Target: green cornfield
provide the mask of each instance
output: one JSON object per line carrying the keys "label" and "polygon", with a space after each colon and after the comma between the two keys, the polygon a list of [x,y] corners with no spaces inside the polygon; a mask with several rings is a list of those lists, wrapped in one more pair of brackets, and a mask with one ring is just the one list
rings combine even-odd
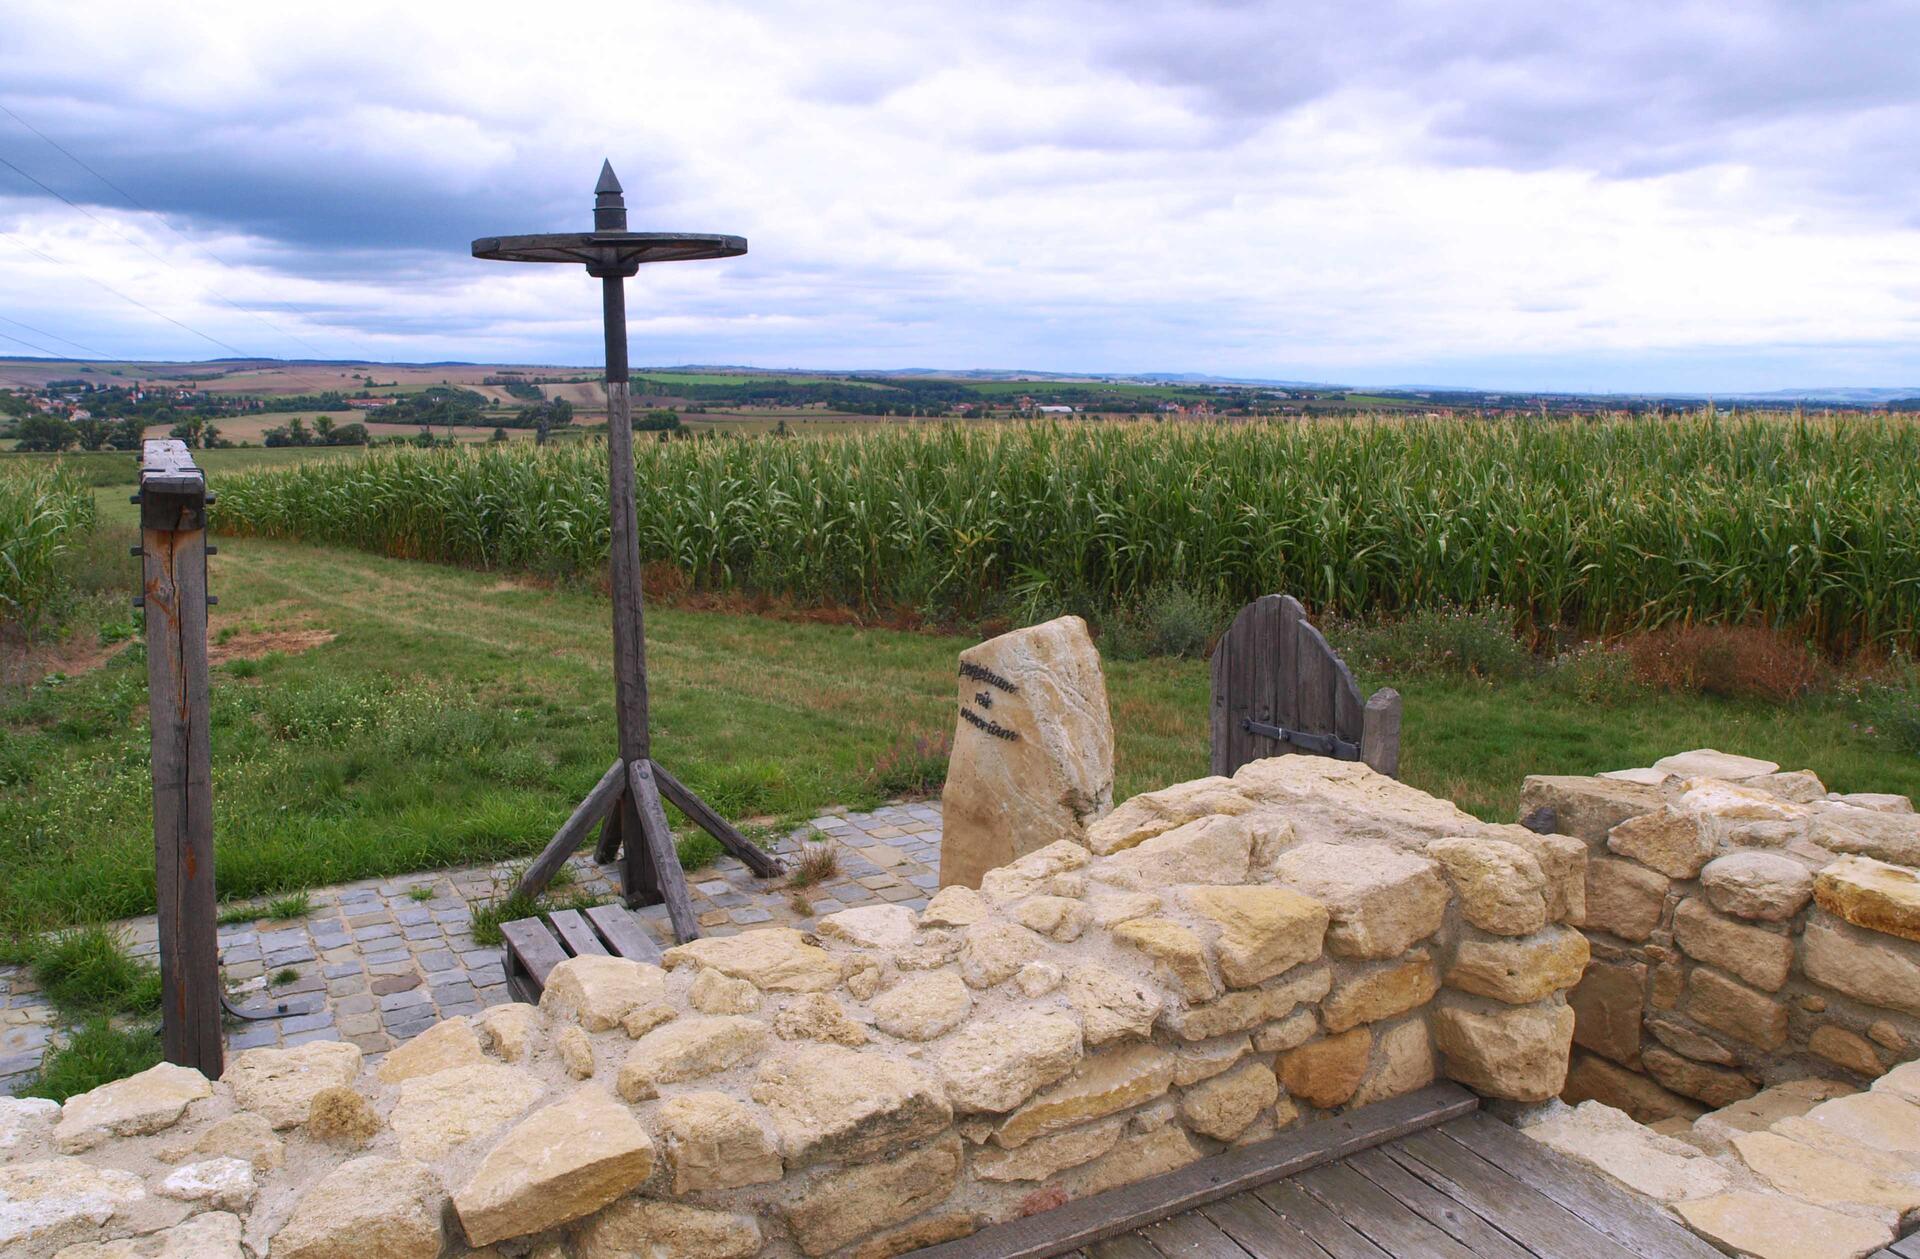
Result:
{"label": "green cornfield", "polygon": [[[1074,610],[1102,616],[1174,587],[1228,609],[1268,591],[1291,591],[1317,610],[1358,617],[1440,605],[1507,604],[1535,627],[1610,632],[1680,622],[1775,624],[1836,648],[1920,641],[1920,423],[1881,415],[1826,419],[1757,414],[1666,420],[1096,424],[902,427],[837,437],[641,443],[636,455],[640,544],[645,560],[670,565],[697,589],[765,592],[800,600],[961,618]],[[479,566],[575,576],[597,571],[608,549],[603,446],[394,451],[231,478],[219,486],[215,528]]]}
{"label": "green cornfield", "polygon": [[84,479],[57,465],[0,463],[0,626],[32,628],[56,609],[67,591],[67,560],[75,544],[95,527],[96,516],[95,500]]}

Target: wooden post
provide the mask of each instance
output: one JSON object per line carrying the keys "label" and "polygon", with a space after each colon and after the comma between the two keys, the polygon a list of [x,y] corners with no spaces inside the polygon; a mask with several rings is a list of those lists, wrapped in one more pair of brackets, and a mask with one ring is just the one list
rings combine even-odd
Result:
{"label": "wooden post", "polygon": [[144,449],[140,491],[143,573],[157,879],[158,939],[162,977],[164,1057],[216,1079],[224,1070],[211,800],[205,509],[208,501],[204,476],[181,441],[148,441]]}
{"label": "wooden post", "polygon": [[1364,708],[1360,744],[1362,761],[1378,772],[1390,777],[1397,777],[1399,765],[1402,698],[1394,688],[1381,688],[1370,697]]}

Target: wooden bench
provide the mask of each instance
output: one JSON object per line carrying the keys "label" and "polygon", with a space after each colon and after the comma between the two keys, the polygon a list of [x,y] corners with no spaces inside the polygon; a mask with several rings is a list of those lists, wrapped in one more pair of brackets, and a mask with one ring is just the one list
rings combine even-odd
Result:
{"label": "wooden bench", "polygon": [[555,910],[543,919],[538,916],[502,924],[506,981],[510,992],[519,1001],[537,1004],[552,969],[573,955],[617,956],[659,965],[662,951],[642,922],[631,911],[610,903],[584,910]]}

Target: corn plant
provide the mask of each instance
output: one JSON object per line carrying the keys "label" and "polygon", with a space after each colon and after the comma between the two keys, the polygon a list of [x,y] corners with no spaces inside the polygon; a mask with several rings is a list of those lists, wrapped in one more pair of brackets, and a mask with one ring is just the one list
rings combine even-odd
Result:
{"label": "corn plant", "polygon": [[9,468],[0,463],[0,626],[15,625],[30,630],[56,609],[69,592],[68,560],[75,543],[94,528],[96,516],[94,498],[82,480],[57,464]]}

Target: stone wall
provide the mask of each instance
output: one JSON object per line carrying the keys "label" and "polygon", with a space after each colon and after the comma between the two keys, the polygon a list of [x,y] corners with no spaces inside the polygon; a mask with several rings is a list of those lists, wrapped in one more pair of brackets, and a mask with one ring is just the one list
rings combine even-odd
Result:
{"label": "stone wall", "polygon": [[1903,796],[1830,794],[1814,773],[1703,750],[1661,760],[1652,767],[1588,777],[1532,777],[1525,782],[1519,814],[1528,825],[1577,837],[1590,849],[1584,923],[1593,958],[1573,995],[1576,1049],[1565,1096],[1570,1101],[1596,1099],[1646,1122],[1692,1118],[1751,1096],[1766,1086],[1816,1076],[1862,1085],[1920,1051],[1920,817]]}
{"label": "stone wall", "polygon": [[1564,996],[1588,966],[1587,938],[1564,924],[1591,917],[1584,843],[1511,825],[1491,825],[1356,764],[1288,756],[1132,799],[1085,828],[1085,844],[1059,841],[938,895],[923,912],[883,905],[828,915],[812,933],[766,928],[671,949],[664,969],[616,959],[576,958],[555,971],[540,1007],[506,1006],[439,1024],[374,1064],[337,1042],[238,1054],[221,1082],[166,1065],[56,1106],[0,1101],[0,1254],[86,1259],[150,1256],[427,1259],[431,1256],[888,1256],[1058,1205],[1449,1076],[1489,1095],[1536,1102],[1561,1092],[1575,1017]]}

